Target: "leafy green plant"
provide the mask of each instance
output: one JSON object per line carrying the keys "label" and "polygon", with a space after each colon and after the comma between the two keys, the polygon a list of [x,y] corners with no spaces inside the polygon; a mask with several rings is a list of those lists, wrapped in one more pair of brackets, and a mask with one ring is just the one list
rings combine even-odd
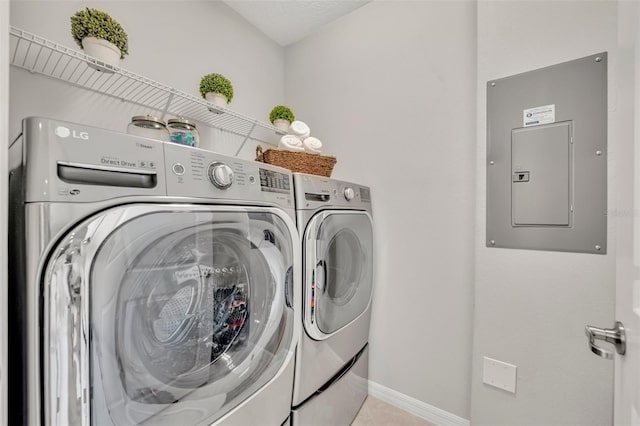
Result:
{"label": "leafy green plant", "polygon": [[87,8],[76,12],[71,18],[71,32],[74,39],[79,46],[82,47],[82,40],[86,37],[94,37],[106,40],[112,43],[120,49],[122,60],[128,53],[128,37],[121,25],[105,12],[87,7]]}
{"label": "leafy green plant", "polygon": [[276,105],[271,111],[269,117],[272,124],[273,124],[275,120],[280,119],[289,121],[290,123],[294,121],[295,117],[293,113],[289,107],[282,105]]}
{"label": "leafy green plant", "polygon": [[202,97],[206,99],[206,94],[210,92],[213,93],[217,93],[223,95],[227,97],[227,103],[230,103],[234,95],[233,87],[230,80],[220,74],[213,73],[203,76],[200,83],[200,92]]}

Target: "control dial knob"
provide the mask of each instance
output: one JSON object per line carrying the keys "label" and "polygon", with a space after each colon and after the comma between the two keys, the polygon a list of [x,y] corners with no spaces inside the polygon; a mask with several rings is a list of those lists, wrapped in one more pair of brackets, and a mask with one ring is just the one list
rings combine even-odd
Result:
{"label": "control dial knob", "polygon": [[348,187],[344,189],[344,196],[347,201],[351,201],[355,196],[355,193],[353,189],[354,188]]}
{"label": "control dial knob", "polygon": [[220,189],[227,189],[232,185],[233,181],[233,170],[227,165],[223,163],[219,162],[214,162],[209,165],[207,172],[209,178],[212,184],[216,187]]}

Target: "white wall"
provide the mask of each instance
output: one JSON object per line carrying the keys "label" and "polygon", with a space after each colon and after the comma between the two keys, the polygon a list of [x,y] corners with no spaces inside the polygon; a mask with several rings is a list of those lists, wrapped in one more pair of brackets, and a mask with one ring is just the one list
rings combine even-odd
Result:
{"label": "white wall", "polygon": [[[617,134],[616,97],[617,5],[614,1],[580,2],[523,1],[517,2],[495,2],[481,1],[478,5],[477,107],[478,127],[476,238],[476,271],[471,421],[475,425],[552,424],[610,424],[612,420],[612,362],[600,359],[590,353],[583,330],[587,323],[607,327],[613,324],[616,246],[615,241],[615,215],[610,215],[608,230],[608,255],[594,255],[485,248],[486,152],[486,81],[609,50],[609,187],[609,211],[616,209],[616,162],[624,156]],[[482,384],[482,359],[484,355],[518,365],[517,395],[511,394]]]}
{"label": "white wall", "polygon": [[376,283],[370,340],[371,347],[370,380],[465,418],[469,417],[469,393],[474,236],[475,118],[475,2],[391,2],[375,1],[327,26],[318,33],[286,49],[286,100],[299,118],[309,123],[313,134],[323,140],[326,152],[339,158],[333,177],[364,183],[372,187],[376,241]]}
{"label": "white wall", "polygon": [[[216,71],[226,76],[233,82],[235,95],[230,107],[237,111],[267,122],[271,107],[284,101],[284,50],[265,36],[222,2],[188,1],[109,1],[92,3],[72,1],[36,1],[14,0],[11,5],[11,25],[21,28],[73,48],[77,48],[70,32],[70,16],[85,6],[94,7],[107,12],[123,26],[129,37],[129,54],[121,64],[126,69],[195,95],[199,96],[199,83],[202,75]],[[132,116],[147,112],[137,107],[39,76],[11,67],[11,129],[14,136],[19,133],[21,118],[32,115],[41,115],[120,131],[124,131]],[[203,147],[234,155],[239,140],[200,128],[204,140]],[[256,156],[253,146],[249,143],[241,156],[252,159]]]}
{"label": "white wall", "polygon": [[9,66],[8,62],[9,52],[9,0],[0,0],[0,200],[6,200],[0,203],[0,249],[0,396],[0,424],[7,424],[7,374],[7,261],[7,235],[8,205],[7,201],[8,175],[8,154],[9,132],[8,126],[9,118]]}

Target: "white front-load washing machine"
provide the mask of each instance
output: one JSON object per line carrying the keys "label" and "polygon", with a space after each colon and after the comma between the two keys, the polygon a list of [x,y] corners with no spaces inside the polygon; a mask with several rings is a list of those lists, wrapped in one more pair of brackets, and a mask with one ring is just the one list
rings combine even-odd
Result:
{"label": "white front-load washing machine", "polygon": [[302,304],[303,328],[297,350],[292,416],[292,425],[350,425],[368,394],[368,345],[370,314],[373,286],[373,228],[370,190],[366,186],[305,174],[294,174],[297,222],[303,254]]}
{"label": "white front-load washing machine", "polygon": [[299,298],[292,289],[300,283],[292,178],[286,170],[197,149],[49,119],[30,118],[23,121],[23,133],[10,148],[10,299],[9,424],[40,425],[208,425],[213,424],[280,425],[289,420],[296,348],[299,332]]}

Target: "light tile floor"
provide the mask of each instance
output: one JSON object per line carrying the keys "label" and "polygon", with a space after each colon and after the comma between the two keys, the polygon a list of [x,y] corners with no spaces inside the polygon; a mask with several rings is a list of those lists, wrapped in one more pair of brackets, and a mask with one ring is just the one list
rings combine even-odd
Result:
{"label": "light tile floor", "polygon": [[351,426],[436,426],[421,418],[417,417],[401,409],[370,396],[369,395]]}

